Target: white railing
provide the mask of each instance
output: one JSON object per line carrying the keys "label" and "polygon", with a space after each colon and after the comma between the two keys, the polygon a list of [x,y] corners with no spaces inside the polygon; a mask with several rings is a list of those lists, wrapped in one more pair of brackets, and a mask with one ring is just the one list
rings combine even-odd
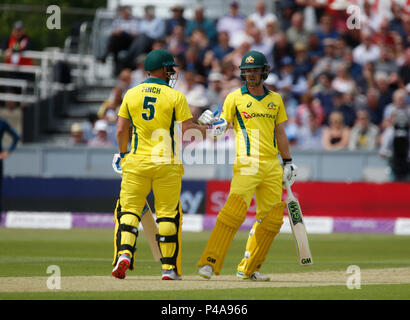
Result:
{"label": "white railing", "polygon": [[[33,85],[35,92],[31,95],[26,95],[23,91],[21,95],[0,94],[0,101],[7,101],[8,98],[14,101],[19,101],[23,103],[35,101],[38,99],[45,99],[53,95],[55,91],[63,88],[70,89],[75,86],[80,87],[87,83],[91,84],[96,82],[95,75],[95,60],[94,56],[86,54],[78,54],[61,52],[59,48],[50,48],[44,51],[25,51],[21,53],[23,57],[31,58],[37,62],[32,66],[22,66],[0,63],[0,71],[7,72],[17,72],[34,74],[34,83],[26,83],[26,87]],[[58,61],[67,62],[70,66],[73,83],[66,85],[55,82],[53,78],[53,69]],[[23,80],[2,77],[0,81],[0,85],[7,86],[12,86],[23,87]],[[0,51],[0,56],[4,55],[4,51]]]}

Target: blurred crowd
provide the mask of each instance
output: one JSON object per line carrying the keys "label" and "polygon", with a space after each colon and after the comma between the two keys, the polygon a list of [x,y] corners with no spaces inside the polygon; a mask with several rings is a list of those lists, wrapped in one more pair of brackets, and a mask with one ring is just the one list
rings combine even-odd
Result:
{"label": "blurred crowd", "polygon": [[238,2],[229,2],[229,13],[215,20],[207,17],[206,8],[200,4],[194,6],[192,20],[184,17],[184,6],[176,4],[171,7],[172,17],[168,19],[157,18],[154,5],[144,7],[144,16],[134,18],[131,8],[125,6],[119,7],[118,16],[113,22],[112,32],[108,40],[107,49],[99,59],[103,63],[111,54],[115,64],[114,76],[118,78],[118,85],[113,88],[111,95],[102,105],[95,120],[95,126],[105,132],[105,138],[95,133],[89,136],[88,143],[92,145],[115,145],[114,135],[116,112],[127,89],[141,83],[146,77],[143,67],[144,56],[152,49],[166,48],[175,56],[178,64],[178,80],[175,88],[185,94],[195,119],[206,109],[215,109],[222,104],[227,94],[243,85],[239,77],[239,65],[242,57],[248,50],[257,50],[265,54],[272,69],[265,83],[266,87],[281,94],[285,104],[288,118],[286,129],[291,144],[295,147],[306,150],[380,150],[381,155],[388,156],[392,153],[393,136],[392,131],[398,119],[408,125],[410,117],[410,46],[410,14],[400,2],[392,0],[389,10],[376,10],[371,1],[365,0],[358,19],[350,27],[347,21],[351,18],[346,9],[347,1],[283,0],[278,3],[278,8],[273,12],[267,11],[265,1],[257,1],[253,12],[244,15]]}

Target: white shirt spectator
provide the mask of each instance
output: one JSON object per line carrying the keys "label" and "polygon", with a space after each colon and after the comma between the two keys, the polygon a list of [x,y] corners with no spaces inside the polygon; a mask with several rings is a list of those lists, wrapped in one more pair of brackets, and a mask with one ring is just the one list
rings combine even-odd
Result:
{"label": "white shirt spectator", "polygon": [[353,52],[353,56],[354,62],[355,62],[363,66],[368,62],[374,62],[379,59],[380,55],[380,48],[376,45],[371,44],[368,48],[365,44],[361,44],[354,48]]}

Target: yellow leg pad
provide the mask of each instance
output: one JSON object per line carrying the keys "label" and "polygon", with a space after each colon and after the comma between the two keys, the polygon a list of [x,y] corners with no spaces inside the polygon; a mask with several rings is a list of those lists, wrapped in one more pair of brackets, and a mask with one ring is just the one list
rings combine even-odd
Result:
{"label": "yellow leg pad", "polygon": [[234,236],[246,217],[247,211],[247,205],[241,196],[232,193],[229,197],[226,203],[218,215],[216,223],[206,247],[197,265],[200,267],[204,265],[211,265],[216,275],[220,273],[224,260]]}
{"label": "yellow leg pad", "polygon": [[138,228],[140,220],[140,216],[134,213],[128,212],[121,212],[121,207],[118,199],[115,211],[114,249],[114,257],[112,265],[115,266],[117,262],[118,257],[122,254],[126,253],[130,255],[131,261],[130,270],[133,270],[136,240],[138,235]]}
{"label": "yellow leg pad", "polygon": [[262,214],[263,218],[262,221],[256,221],[251,230],[247,242],[244,257],[238,266],[237,270],[250,277],[254,272],[258,271],[265,260],[268,252],[275,237],[278,234],[283,223],[283,211],[286,204],[282,202],[275,205],[269,212]]}
{"label": "yellow leg pad", "polygon": [[[160,235],[166,236],[170,236],[174,235],[178,232],[177,231],[175,223],[169,222],[160,222],[158,225],[158,230]],[[160,250],[162,254],[163,257],[168,258],[173,257],[176,249],[177,243],[175,242],[160,242]],[[162,269],[167,270],[174,269],[175,267],[174,265],[166,264],[162,264]]]}
{"label": "yellow leg pad", "polygon": [[162,256],[161,261],[163,270],[169,270],[174,269],[177,274],[180,275],[182,274],[181,266],[182,268],[181,259],[181,248],[182,238],[181,233],[182,219],[183,213],[180,204],[178,204],[177,211],[175,212],[175,216],[171,219],[172,214],[165,215],[164,217],[157,218],[158,228],[157,240],[159,245]]}

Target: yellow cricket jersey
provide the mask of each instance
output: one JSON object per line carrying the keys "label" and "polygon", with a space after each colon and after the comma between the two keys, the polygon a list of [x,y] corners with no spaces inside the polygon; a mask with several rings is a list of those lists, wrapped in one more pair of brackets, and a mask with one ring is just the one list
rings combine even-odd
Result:
{"label": "yellow cricket jersey", "polygon": [[130,154],[135,154],[147,161],[158,163],[180,162],[177,155],[175,136],[175,122],[181,122],[193,118],[185,97],[181,92],[170,87],[164,80],[156,78],[149,78],[141,84],[127,91],[125,95],[121,106],[118,115],[131,121],[133,133],[132,137]]}
{"label": "yellow cricket jersey", "polygon": [[231,93],[226,97],[221,115],[228,123],[233,123],[236,137],[236,151],[237,157],[251,156],[260,159],[269,159],[276,158],[279,153],[275,133],[275,128],[277,124],[287,120],[285,108],[281,97],[278,93],[271,91],[264,87],[265,91],[264,95],[259,97],[251,95],[245,85]]}

